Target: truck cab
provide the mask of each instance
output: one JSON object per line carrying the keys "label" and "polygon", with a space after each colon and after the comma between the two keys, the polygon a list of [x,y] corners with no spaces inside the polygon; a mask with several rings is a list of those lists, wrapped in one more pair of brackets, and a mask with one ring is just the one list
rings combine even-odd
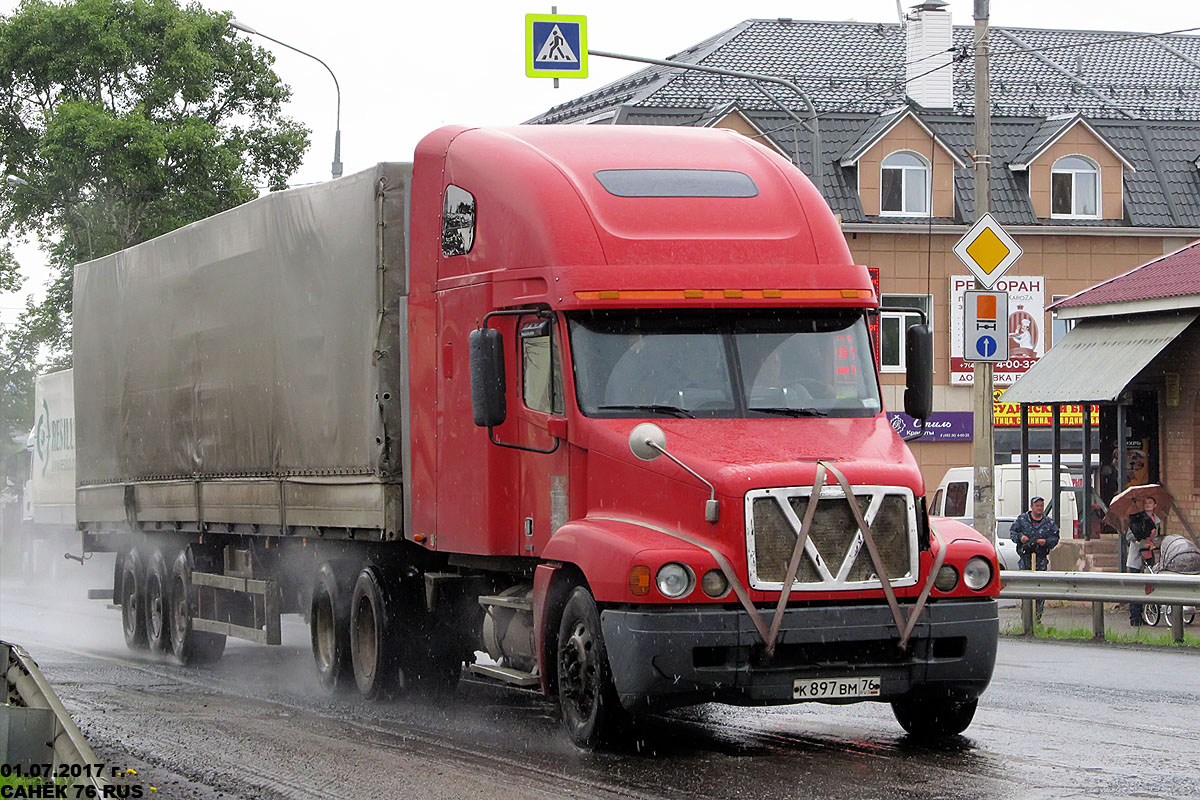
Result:
{"label": "truck cab", "polygon": [[[838,225],[814,187],[786,161],[734,133],[669,129],[526,127],[514,130],[442,129],[420,143],[414,167],[414,231],[409,325],[414,394],[437,396],[436,407],[413,412],[413,472],[437,503],[414,502],[410,538],[433,550],[538,558],[531,594],[536,657],[543,688],[565,695],[564,716],[576,742],[592,743],[620,713],[698,702],[891,701],[903,725],[962,730],[990,677],[996,642],[996,555],[988,541],[953,521],[930,529],[920,470],[884,416],[867,323],[878,303],[865,268],[853,263]],[[416,229],[439,218],[416,208],[417,198],[440,197],[442,231]]]}

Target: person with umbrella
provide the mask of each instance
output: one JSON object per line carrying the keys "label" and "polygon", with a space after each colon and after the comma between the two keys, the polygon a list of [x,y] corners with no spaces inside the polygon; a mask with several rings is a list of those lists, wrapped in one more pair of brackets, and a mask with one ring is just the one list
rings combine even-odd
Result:
{"label": "person with umbrella", "polygon": [[[1039,572],[1048,570],[1048,553],[1059,543],[1059,533],[1057,524],[1045,511],[1044,497],[1036,496],[1031,499],[1029,510],[1019,516],[1010,526],[1010,539],[1015,543],[1019,559],[1019,570],[1030,570],[1032,556],[1036,556],[1036,568]],[[1044,608],[1044,600],[1038,599],[1036,603],[1036,617],[1040,621]]]}
{"label": "person with umbrella", "polygon": [[[1148,495],[1142,498],[1142,510],[1131,515],[1129,521],[1129,535],[1133,540],[1127,554],[1126,567],[1132,572],[1142,572],[1144,566],[1153,562],[1153,550],[1161,536],[1162,520],[1156,515],[1157,501],[1154,496]],[[1143,625],[1143,604],[1130,602],[1129,606],[1130,624],[1134,627]]]}

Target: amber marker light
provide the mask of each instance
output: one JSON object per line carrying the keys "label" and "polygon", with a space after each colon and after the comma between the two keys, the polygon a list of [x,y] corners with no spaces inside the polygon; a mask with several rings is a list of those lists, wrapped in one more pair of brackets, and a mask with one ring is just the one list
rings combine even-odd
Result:
{"label": "amber marker light", "polygon": [[636,565],[631,569],[629,577],[629,586],[631,593],[635,596],[645,596],[650,592],[651,578],[651,571],[649,567],[644,565]]}

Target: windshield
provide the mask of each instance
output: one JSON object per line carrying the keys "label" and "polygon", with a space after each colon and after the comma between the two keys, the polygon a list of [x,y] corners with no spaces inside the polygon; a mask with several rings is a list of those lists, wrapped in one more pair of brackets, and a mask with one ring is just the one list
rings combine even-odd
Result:
{"label": "windshield", "polygon": [[804,416],[867,417],[882,411],[863,311],[859,310],[782,309],[725,311],[645,310],[595,311],[568,315],[578,404],[585,415],[595,417],[799,417]]}

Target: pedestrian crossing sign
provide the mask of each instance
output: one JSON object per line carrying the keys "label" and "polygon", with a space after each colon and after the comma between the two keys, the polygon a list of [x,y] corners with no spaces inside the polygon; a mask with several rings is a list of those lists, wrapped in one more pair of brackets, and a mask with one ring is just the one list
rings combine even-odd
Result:
{"label": "pedestrian crossing sign", "polygon": [[546,14],[526,14],[526,74],[530,77],[569,78],[586,78],[588,74],[587,61],[586,16]]}

